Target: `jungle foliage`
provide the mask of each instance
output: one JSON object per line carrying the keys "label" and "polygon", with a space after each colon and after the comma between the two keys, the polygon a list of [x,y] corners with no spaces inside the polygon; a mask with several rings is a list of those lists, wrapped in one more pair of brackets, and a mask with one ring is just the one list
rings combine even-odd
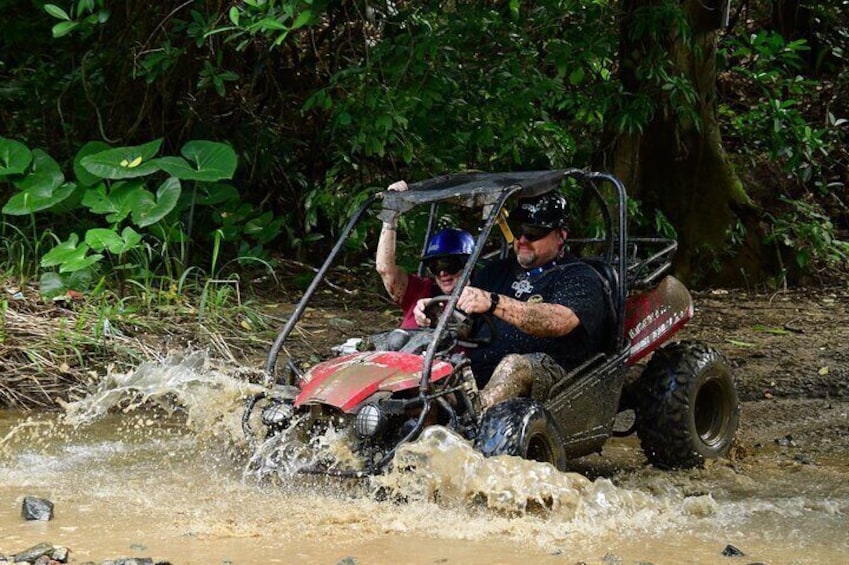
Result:
{"label": "jungle foliage", "polygon": [[[496,2],[293,0],[142,2],[135,0],[0,0],[0,202],[3,206],[0,258],[4,271],[41,281],[43,290],[88,290],[102,284],[165,288],[192,275],[231,276],[252,265],[272,270],[281,254],[313,262],[348,215],[368,195],[400,177],[410,180],[466,169],[501,170],[606,165],[612,135],[642,133],[655,116],[666,113],[688,121],[700,86],[670,72],[670,62],[656,53],[638,72],[667,96],[639,96],[622,87],[619,52],[622,15],[632,16],[630,45],[658,36],[686,41],[689,24],[682,3],[671,0],[638,3],[597,0],[505,0]],[[747,0],[731,3],[728,26],[719,32],[717,113],[725,143],[779,264],[769,275],[774,281],[825,280],[847,267],[849,222],[846,135],[849,101],[847,1],[812,2]],[[634,202],[635,228],[676,230],[663,213],[663,205]],[[348,252],[351,265],[370,260],[376,233],[361,232]],[[732,222],[721,247],[731,263],[743,246],[742,222]],[[409,217],[404,226],[410,235],[422,230],[421,222]],[[724,2],[701,2],[720,19]],[[748,280],[762,280],[765,274],[745,274]]]}

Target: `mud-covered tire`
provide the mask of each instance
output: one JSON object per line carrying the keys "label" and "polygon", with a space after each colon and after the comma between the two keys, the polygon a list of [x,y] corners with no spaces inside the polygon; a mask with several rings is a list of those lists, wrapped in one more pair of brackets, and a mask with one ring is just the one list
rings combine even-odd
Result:
{"label": "mud-covered tire", "polygon": [[487,411],[482,417],[475,442],[476,448],[486,456],[491,456],[507,454],[519,456],[526,459],[549,463],[560,470],[566,469],[566,458],[562,437],[555,422],[547,409],[538,402],[527,398],[514,398],[498,404]]}
{"label": "mud-covered tire", "polygon": [[702,465],[705,459],[723,457],[728,453],[737,430],[740,409],[734,380],[726,360],[718,351],[699,343],[682,342],[667,346],[655,352],[639,379],[636,402],[636,427],[643,451],[650,462],[658,468],[690,468]]}

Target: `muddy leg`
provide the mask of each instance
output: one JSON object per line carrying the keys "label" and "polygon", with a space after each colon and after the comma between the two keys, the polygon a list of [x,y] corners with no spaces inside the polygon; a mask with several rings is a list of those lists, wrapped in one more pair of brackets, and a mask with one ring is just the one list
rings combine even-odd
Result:
{"label": "muddy leg", "polygon": [[526,396],[530,394],[533,381],[533,365],[524,355],[511,354],[504,357],[496,367],[490,380],[481,391],[481,402],[484,410],[498,403],[513,397]]}
{"label": "muddy leg", "polygon": [[526,355],[512,354],[504,357],[495,369],[492,377],[481,392],[481,402],[484,410],[507,399],[521,396],[530,397],[537,401],[542,402],[548,399],[548,393],[552,385],[565,376],[565,370],[549,356],[543,353],[524,354]]}

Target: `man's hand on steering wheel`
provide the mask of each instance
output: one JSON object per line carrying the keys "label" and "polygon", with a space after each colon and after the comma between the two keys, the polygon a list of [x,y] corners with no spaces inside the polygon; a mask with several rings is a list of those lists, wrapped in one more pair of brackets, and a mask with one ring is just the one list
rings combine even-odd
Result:
{"label": "man's hand on steering wheel", "polygon": [[467,314],[488,314],[492,305],[491,292],[472,286],[466,286],[462,291],[458,300],[457,307]]}

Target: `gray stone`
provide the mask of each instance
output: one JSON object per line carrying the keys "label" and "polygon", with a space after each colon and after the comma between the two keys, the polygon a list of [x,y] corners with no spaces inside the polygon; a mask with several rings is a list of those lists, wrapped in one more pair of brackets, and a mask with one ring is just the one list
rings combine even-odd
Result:
{"label": "gray stone", "polygon": [[69,552],[68,548],[60,546],[55,546],[53,551],[50,555],[51,559],[58,561],[62,563],[67,563],[69,558]]}
{"label": "gray stone", "polygon": [[745,556],[745,553],[741,550],[733,545],[729,544],[722,550],[722,555],[726,557],[740,557]]}
{"label": "gray stone", "polygon": [[42,543],[31,547],[23,551],[13,555],[13,562],[18,563],[25,561],[31,562],[44,555],[49,555],[54,549],[54,545],[47,543]]}
{"label": "gray stone", "polygon": [[32,496],[26,496],[23,501],[22,510],[22,517],[26,520],[34,520],[47,521],[53,519],[53,510],[54,506],[52,502],[46,499]]}
{"label": "gray stone", "polygon": [[60,545],[58,545],[53,548],[53,553],[50,554],[50,558],[61,563],[68,563],[68,555],[70,552],[67,547],[63,547]]}
{"label": "gray stone", "polygon": [[43,555],[47,555],[53,551],[53,545],[46,543],[40,543],[13,555],[12,560],[13,563],[19,563],[22,561],[34,561]]}

